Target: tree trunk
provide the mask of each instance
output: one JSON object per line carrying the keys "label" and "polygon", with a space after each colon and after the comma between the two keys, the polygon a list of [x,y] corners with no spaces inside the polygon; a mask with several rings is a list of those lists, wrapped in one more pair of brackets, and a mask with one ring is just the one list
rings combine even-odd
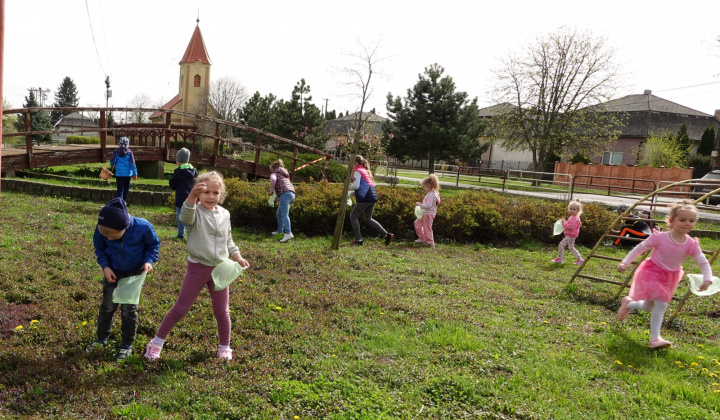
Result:
{"label": "tree trunk", "polygon": [[428,154],[428,160],[429,170],[429,174],[433,174],[435,172],[434,169],[435,164],[434,163],[434,154],[431,150]]}

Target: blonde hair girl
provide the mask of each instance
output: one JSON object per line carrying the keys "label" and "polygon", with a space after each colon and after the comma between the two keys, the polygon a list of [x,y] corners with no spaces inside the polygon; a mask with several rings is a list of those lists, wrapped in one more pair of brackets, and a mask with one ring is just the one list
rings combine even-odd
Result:
{"label": "blonde hair girl", "polygon": [[219,291],[215,290],[212,274],[213,269],[225,259],[229,258],[248,268],[250,264],[242,257],[232,238],[229,212],[219,205],[226,198],[226,191],[223,179],[219,173],[213,171],[200,174],[181,210],[180,221],[188,227],[187,249],[188,253],[187,271],[181,286],[179,295],[174,305],[164,317],[153,339],[148,343],[145,358],[155,360],[159,358],[164,342],[177,323],[184,318],[193,305],[203,288],[207,288],[211,298],[212,310],[216,320],[219,340],[218,358],[222,360],[232,360],[232,352],[230,348],[231,322],[229,311],[229,286]]}
{"label": "blonde hair girl", "polygon": [[580,214],[582,214],[582,205],[579,199],[576,199],[568,204],[569,217],[562,222],[564,229],[564,237],[558,246],[558,257],[551,261],[555,263],[564,263],[564,248],[567,246],[571,253],[577,258],[576,265],[581,265],[584,261],[580,253],[575,248],[574,243],[579,234],[579,230],[581,225]]}
{"label": "blonde hair girl", "polygon": [[632,284],[628,295],[622,299],[617,315],[618,319],[622,321],[629,315],[631,309],[651,312],[649,348],[662,348],[671,346],[671,343],[660,336],[660,331],[664,314],[684,273],[682,263],[690,255],[697,263],[703,276],[703,282],[698,291],[706,290],[712,283],[712,270],[699,245],[699,240],[691,238],[688,233],[692,231],[698,219],[697,210],[690,200],[682,200],[669,207],[668,231],[654,233],[634,248],[617,266],[617,271],[624,272],[637,257],[652,248],[652,255],[642,262],[635,271]]}
{"label": "blonde hair girl", "polygon": [[440,202],[439,190],[440,188],[438,178],[433,174],[431,174],[420,182],[426,194],[422,203],[416,201],[415,205],[420,207],[423,213],[422,217],[415,220],[414,223],[415,230],[418,237],[414,243],[424,243],[430,247],[434,247],[434,233],[432,227],[437,210],[437,206]]}

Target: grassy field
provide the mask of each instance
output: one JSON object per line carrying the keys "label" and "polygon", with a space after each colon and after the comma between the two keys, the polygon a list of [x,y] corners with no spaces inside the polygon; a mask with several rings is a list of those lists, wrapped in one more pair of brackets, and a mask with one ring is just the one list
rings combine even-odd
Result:
{"label": "grassy field", "polygon": [[[216,329],[207,293],[202,293],[191,312],[171,333],[159,362],[147,362],[140,356],[178,292],[185,270],[185,244],[174,240],[173,208],[131,206],[131,214],[152,221],[162,241],[160,260],[144,286],[135,355],[121,365],[115,362],[119,333],[119,315],[108,348],[88,355],[83,350],[93,339],[101,288],[101,272],[94,260],[91,238],[100,204],[3,192],[0,202],[0,418],[95,418],[350,419],[473,418],[518,419],[576,418],[599,419],[708,419],[720,416],[720,350],[717,345],[718,297],[692,298],[673,325],[663,327],[663,335],[676,344],[668,350],[648,350],[648,314],[633,314],[622,324],[614,318],[618,306],[612,286],[581,281],[567,285],[576,266],[551,264],[557,248],[532,242],[505,247],[482,244],[439,243],[434,250],[403,242],[386,247],[368,234],[365,247],[349,247],[347,233],[339,251],[330,251],[330,238],[297,236],[284,245],[268,234],[275,226],[236,227],[233,237],[252,267],[230,289],[234,360],[227,363],[216,360]],[[610,261],[590,260],[588,273],[620,279]],[[718,248],[720,242],[702,239],[704,249]],[[622,256],[627,250],[608,249],[609,255]],[[698,270],[688,262],[689,273]]]}

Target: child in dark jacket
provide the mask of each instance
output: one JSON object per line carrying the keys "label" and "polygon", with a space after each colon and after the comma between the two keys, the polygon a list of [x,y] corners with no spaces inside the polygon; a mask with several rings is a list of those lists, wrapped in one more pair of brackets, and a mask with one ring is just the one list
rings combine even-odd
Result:
{"label": "child in dark jacket", "polygon": [[184,240],[185,226],[180,220],[180,214],[182,206],[188,196],[194,184],[194,181],[198,174],[197,170],[189,163],[190,155],[190,151],[185,148],[181,148],[176,154],[176,162],[178,165],[169,181],[170,188],[175,191],[176,216],[178,229],[177,239]]}
{"label": "child in dark jacket", "polygon": [[[152,225],[145,219],[129,216],[124,199],[117,197],[110,201],[100,210],[93,240],[97,262],[103,270],[103,299],[99,309],[97,325],[97,338],[86,350],[90,351],[96,347],[104,347],[111,333],[113,316],[120,304],[113,302],[113,292],[132,276],[145,275],[153,271],[152,265],[158,260],[160,243]],[[137,304],[123,304],[121,309],[122,325],[121,330],[122,340],[117,360],[121,361],[131,354],[137,326]]]}

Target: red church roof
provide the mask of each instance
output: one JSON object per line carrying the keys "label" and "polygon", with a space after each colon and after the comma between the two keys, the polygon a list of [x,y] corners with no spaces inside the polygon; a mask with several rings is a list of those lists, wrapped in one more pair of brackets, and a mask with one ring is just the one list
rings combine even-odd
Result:
{"label": "red church roof", "polygon": [[194,63],[198,61],[204,64],[211,64],[203,39],[199,26],[196,27],[185,53],[180,62],[180,64],[185,63]]}
{"label": "red church roof", "polygon": [[[181,102],[180,94],[178,94],[168,102],[161,107],[162,108],[167,109],[171,109],[180,102]],[[149,116],[149,119],[157,118],[165,114],[164,113],[163,111],[156,111]]]}

